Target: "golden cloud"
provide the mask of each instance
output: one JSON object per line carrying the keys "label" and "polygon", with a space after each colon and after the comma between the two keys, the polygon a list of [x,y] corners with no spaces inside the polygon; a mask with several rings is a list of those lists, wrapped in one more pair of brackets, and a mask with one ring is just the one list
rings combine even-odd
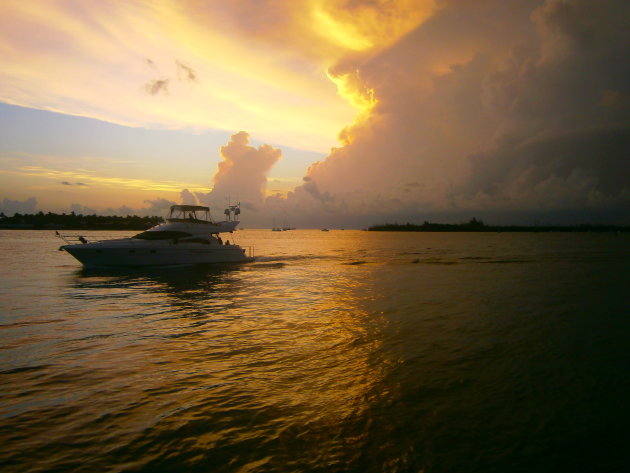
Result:
{"label": "golden cloud", "polygon": [[[350,53],[372,54],[396,41],[434,11],[434,0],[366,3],[313,0],[304,2],[270,2],[262,12],[260,2],[132,1],[128,2],[85,0],[76,8],[70,8],[64,1],[32,0],[28,2],[4,2],[0,6],[0,102],[88,117],[130,126],[230,130],[245,129],[266,141],[325,152],[334,144],[338,131],[353,120],[357,108],[366,109],[365,96],[355,91],[344,75],[326,74],[326,70]],[[330,82],[331,77],[338,87],[340,96]]]}

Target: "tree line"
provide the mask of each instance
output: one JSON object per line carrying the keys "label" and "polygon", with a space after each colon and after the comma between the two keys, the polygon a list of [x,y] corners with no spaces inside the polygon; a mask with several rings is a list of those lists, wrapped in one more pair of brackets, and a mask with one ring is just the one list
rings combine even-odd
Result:
{"label": "tree line", "polygon": [[453,224],[431,223],[426,221],[422,224],[418,224],[408,223],[404,224],[392,223],[370,226],[367,231],[399,231],[422,232],[547,232],[551,231],[558,232],[598,232],[621,231],[630,231],[630,227],[626,226],[584,224],[572,226],[551,225],[539,226],[524,226],[520,225],[510,226],[506,226],[486,225],[483,221],[474,218],[469,221],[464,223]]}
{"label": "tree line", "polygon": [[17,213],[12,216],[7,216],[3,213],[0,213],[0,228],[11,229],[11,228],[22,229],[53,229],[76,230],[144,230],[160,223],[164,222],[164,218],[157,216],[146,216],[142,217],[134,215],[122,216],[110,216],[88,215],[76,214],[75,212],[58,214],[50,212],[44,213],[41,211],[35,214],[23,214]]}

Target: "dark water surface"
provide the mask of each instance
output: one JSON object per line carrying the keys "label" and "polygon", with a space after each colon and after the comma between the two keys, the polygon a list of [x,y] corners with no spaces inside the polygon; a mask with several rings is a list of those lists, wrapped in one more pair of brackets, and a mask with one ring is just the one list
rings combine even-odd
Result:
{"label": "dark water surface", "polygon": [[629,234],[495,234],[399,233],[244,230],[235,233],[239,244],[256,246],[257,263],[232,267],[123,272],[84,271],[70,255],[55,251],[60,242],[46,231],[0,231],[0,472],[614,472],[629,471],[630,238]]}

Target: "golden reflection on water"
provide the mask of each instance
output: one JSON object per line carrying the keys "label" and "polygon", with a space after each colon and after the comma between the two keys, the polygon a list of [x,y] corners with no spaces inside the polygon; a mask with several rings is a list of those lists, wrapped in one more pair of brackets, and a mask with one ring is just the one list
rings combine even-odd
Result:
{"label": "golden reflection on water", "polygon": [[[77,271],[77,265],[60,251],[54,237],[35,232],[4,232],[0,241],[5,308],[0,325],[0,413],[1,463],[19,465],[21,471],[456,471],[509,471],[517,463],[543,470],[559,470],[543,461],[549,445],[559,447],[563,459],[574,459],[575,449],[564,446],[585,445],[583,431],[599,432],[614,459],[621,458],[622,427],[608,434],[619,418],[627,394],[619,382],[626,339],[624,276],[628,266],[628,239],[620,235],[466,234],[379,235],[372,232],[251,232],[239,232],[240,244],[256,246],[259,260],[254,264],[218,269],[202,268],[146,273]],[[514,455],[514,447],[529,444],[531,431],[539,435],[541,448]],[[605,456],[596,452],[583,463],[595,470]],[[583,347],[594,356],[582,357]]]}
{"label": "golden reflection on water", "polygon": [[[84,300],[90,314],[81,321],[91,334],[100,333],[110,339],[87,363],[109,374],[103,380],[110,394],[134,411],[125,428],[132,429],[137,425],[177,428],[200,417],[223,416],[235,409],[248,411],[253,417],[244,429],[229,432],[201,430],[194,435],[194,444],[200,448],[210,448],[226,435],[236,441],[236,437],[259,434],[278,438],[324,431],[364,412],[382,378],[383,365],[374,361],[380,345],[377,315],[369,312],[366,302],[371,298],[364,282],[372,277],[373,267],[336,264],[317,267],[290,265],[274,268],[247,267],[221,270],[187,270],[177,274],[170,273],[143,275],[94,275],[84,272],[78,273],[70,295]],[[300,432],[286,433],[287,419],[305,427]],[[133,366],[133,372],[120,376],[114,372],[124,370],[123,366]],[[274,412],[272,426],[261,423],[270,412]],[[326,271],[325,276],[313,277],[313,271]],[[276,424],[278,432],[269,431]]]}

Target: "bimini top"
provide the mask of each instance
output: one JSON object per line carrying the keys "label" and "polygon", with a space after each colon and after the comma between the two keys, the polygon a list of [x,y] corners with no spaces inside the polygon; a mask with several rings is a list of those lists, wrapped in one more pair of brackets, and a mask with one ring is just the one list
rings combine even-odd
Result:
{"label": "bimini top", "polygon": [[200,210],[203,211],[209,210],[209,207],[204,206],[190,205],[181,205],[177,204],[179,205],[172,205],[170,208],[171,213],[173,210],[190,211]]}
{"label": "bimini top", "polygon": [[209,213],[209,207],[192,205],[174,205],[170,207],[170,213],[167,220],[172,222],[177,221],[200,221],[207,222],[211,221]]}

